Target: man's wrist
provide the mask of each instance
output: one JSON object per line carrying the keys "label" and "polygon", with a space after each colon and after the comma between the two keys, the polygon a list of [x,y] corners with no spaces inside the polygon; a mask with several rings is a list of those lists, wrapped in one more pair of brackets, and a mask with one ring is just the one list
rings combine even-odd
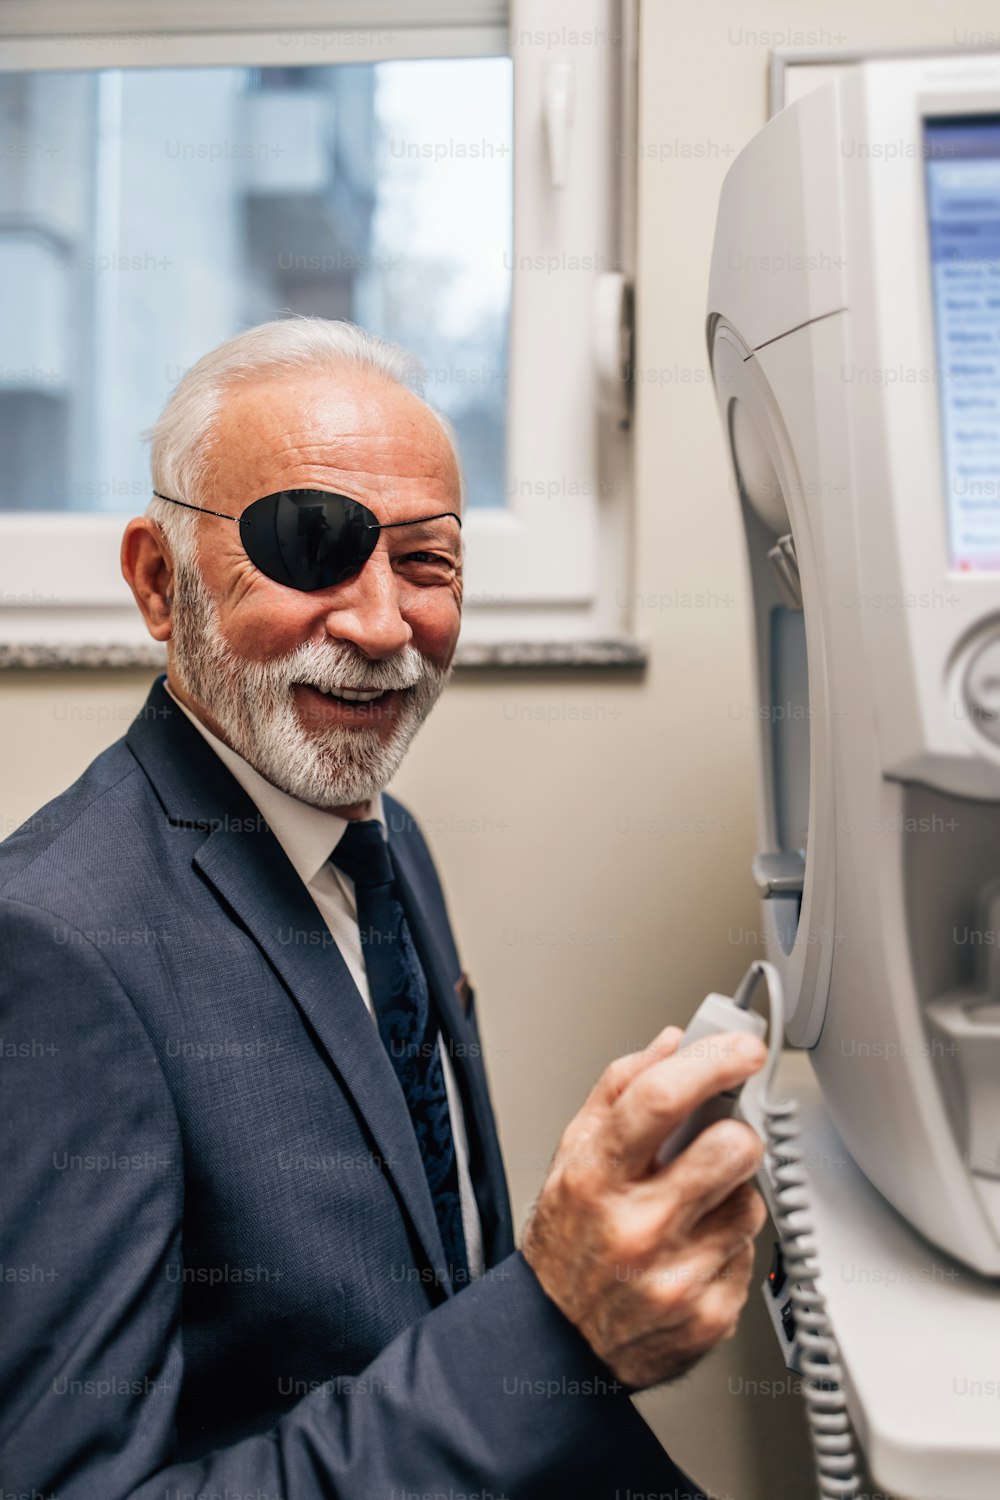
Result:
{"label": "man's wrist", "polygon": [[554,1337],[558,1337],[568,1359],[579,1365],[582,1379],[592,1386],[594,1394],[611,1395],[618,1399],[631,1396],[637,1388],[627,1386],[593,1347],[589,1341],[548,1290],[522,1248],[514,1253],[521,1262],[539,1298],[544,1302],[546,1317]]}

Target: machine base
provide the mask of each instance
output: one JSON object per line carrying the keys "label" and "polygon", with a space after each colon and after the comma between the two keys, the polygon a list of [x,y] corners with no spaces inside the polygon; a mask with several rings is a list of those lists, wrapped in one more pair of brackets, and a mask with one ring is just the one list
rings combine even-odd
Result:
{"label": "machine base", "polygon": [[[810,1210],[819,1250],[819,1281],[842,1356],[851,1419],[875,1481],[901,1500],[995,1500],[1000,1489],[1000,1282],[980,1277],[943,1254],[911,1229],[871,1185],[853,1161],[836,1132],[806,1053],[788,1052],[778,1072],[774,1096],[798,1100],[801,1141],[810,1182]],[[745,1090],[740,1113],[763,1135],[763,1124],[751,1091]],[[765,1196],[774,1212],[773,1188],[765,1182]]]}

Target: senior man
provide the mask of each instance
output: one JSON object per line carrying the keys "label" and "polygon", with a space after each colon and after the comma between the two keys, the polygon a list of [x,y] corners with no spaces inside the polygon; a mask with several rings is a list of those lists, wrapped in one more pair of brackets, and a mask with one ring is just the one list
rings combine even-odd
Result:
{"label": "senior man", "polygon": [[6,1160],[2,1176],[2,1490],[72,1499],[368,1500],[372,1497],[698,1495],[636,1414],[629,1393],[678,1375],[736,1326],[764,1211],[749,1182],[760,1160],[755,1136],[735,1121],[714,1126],[665,1169],[654,1169],[657,1144],[697,1103],[757,1070],[762,1047],[677,1057],[677,1029],[609,1067],[565,1133],[517,1251],[474,1015],[433,864],[415,823],[383,791],[446,681],[460,626],[460,476],[450,431],[412,389],[404,355],[352,326],[304,318],[261,325],[210,353],[179,382],[151,438],[155,502],[125,529],[121,564],[152,637],[167,644],[168,667],[126,735],[0,849],[0,1006]]}

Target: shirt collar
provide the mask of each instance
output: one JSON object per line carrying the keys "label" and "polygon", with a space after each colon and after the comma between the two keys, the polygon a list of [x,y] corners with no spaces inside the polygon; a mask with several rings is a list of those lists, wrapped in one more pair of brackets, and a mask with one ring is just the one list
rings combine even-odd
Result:
{"label": "shirt collar", "polygon": [[[213,734],[171,691],[168,684],[164,682],[165,689],[239,783],[263,816],[304,884],[310,885],[326,864],[348,826],[348,821],[331,811],[314,807],[280,789],[261,775],[239,754]],[[379,822],[386,837],[387,832],[381,791],[372,798],[369,817]]]}

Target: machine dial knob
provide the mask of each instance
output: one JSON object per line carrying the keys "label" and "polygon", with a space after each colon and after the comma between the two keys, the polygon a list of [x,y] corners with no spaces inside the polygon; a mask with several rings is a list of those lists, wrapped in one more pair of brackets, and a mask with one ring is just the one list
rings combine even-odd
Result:
{"label": "machine dial knob", "polygon": [[996,636],[981,645],[967,666],[964,679],[964,697],[971,720],[983,734],[996,744],[1000,745],[1000,636]]}

